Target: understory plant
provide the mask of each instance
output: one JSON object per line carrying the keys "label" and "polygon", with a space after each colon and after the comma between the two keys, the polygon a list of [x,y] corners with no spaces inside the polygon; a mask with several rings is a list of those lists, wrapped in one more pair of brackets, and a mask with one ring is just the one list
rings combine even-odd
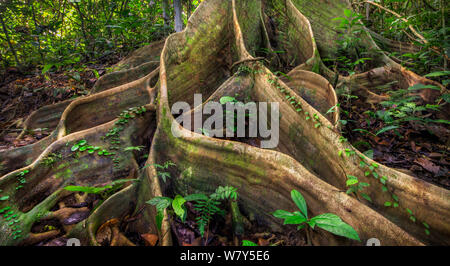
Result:
{"label": "understory plant", "polygon": [[200,233],[203,238],[214,215],[218,214],[224,216],[226,211],[219,206],[225,201],[236,201],[238,196],[237,189],[231,186],[219,186],[214,192],[208,196],[202,193],[196,194],[191,194],[184,197],[180,195],[176,195],[173,199],[168,197],[156,197],[147,202],[147,203],[156,207],[157,212],[156,221],[158,227],[160,230],[165,209],[169,209],[169,213],[178,217],[183,223],[186,221],[187,211],[185,204],[187,202],[193,202],[194,210],[198,213],[195,219]]}
{"label": "understory plant", "polygon": [[277,210],[272,214],[277,218],[284,219],[284,225],[298,225],[297,230],[306,229],[307,241],[310,246],[311,243],[310,229],[315,229],[316,226],[334,234],[340,236],[355,240],[360,241],[358,234],[351,226],[346,223],[338,216],[332,213],[327,213],[321,214],[311,218],[308,218],[307,206],[306,202],[304,198],[300,192],[296,190],[291,190],[291,197],[294,202],[300,211],[291,212],[284,210]]}
{"label": "understory plant", "polygon": [[165,182],[168,180],[166,179],[171,177],[170,173],[165,170],[167,170],[172,166],[176,166],[176,164],[171,161],[167,161],[162,164],[163,165],[159,164],[155,163],[156,164],[150,164],[143,167],[143,169],[153,165],[156,168],[157,172],[157,176],[159,177]]}

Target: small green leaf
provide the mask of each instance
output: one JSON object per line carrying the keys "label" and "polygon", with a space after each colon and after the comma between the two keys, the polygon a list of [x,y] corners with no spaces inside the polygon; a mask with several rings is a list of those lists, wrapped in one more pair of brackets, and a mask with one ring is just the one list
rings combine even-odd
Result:
{"label": "small green leaf", "polygon": [[305,200],[299,191],[295,190],[292,190],[291,193],[291,197],[294,202],[303,214],[306,219],[308,218],[307,209],[307,205]]}
{"label": "small green leaf", "polygon": [[426,75],[424,76],[427,77],[433,77],[446,76],[450,75],[450,71],[436,71],[438,72],[433,72]]}
{"label": "small green leaf", "polygon": [[223,96],[225,97],[221,97],[220,102],[222,105],[227,103],[230,102],[237,102],[237,101],[234,97],[228,96]]}
{"label": "small green leaf", "polygon": [[5,201],[9,199],[9,196],[2,196],[4,197],[0,197],[0,201]]}
{"label": "small green leaf", "polygon": [[283,210],[276,210],[272,215],[277,218],[285,219],[294,215],[293,213]]}
{"label": "small green leaf", "polygon": [[298,215],[295,215],[285,218],[284,223],[284,225],[299,224],[300,224],[307,221],[303,215],[304,214],[298,213]]}
{"label": "small green leaf", "polygon": [[242,246],[257,246],[259,245],[249,240],[242,240]]}
{"label": "small green leaf", "polygon": [[342,221],[340,217],[334,214],[330,213],[325,213],[312,218],[311,217],[311,221],[315,223],[316,226],[332,233],[336,235],[342,236],[359,241],[360,239],[357,232],[349,225]]}
{"label": "small green leaf", "polygon": [[364,193],[361,193],[361,196],[370,202],[372,202],[372,200],[370,196]]}
{"label": "small green leaf", "polygon": [[185,215],[186,213],[185,209],[184,204],[186,201],[182,196],[178,195],[176,195],[176,196],[172,202],[172,207],[176,215],[184,222]]}
{"label": "small green leaf", "polygon": [[349,186],[356,184],[359,182],[357,179],[349,179],[346,181],[346,185]]}
{"label": "small green leaf", "polygon": [[78,150],[79,149],[79,145],[77,144],[73,146],[72,145],[71,151],[74,152]]}
{"label": "small green leaf", "polygon": [[399,126],[387,126],[389,127],[385,127],[378,131],[375,135],[377,136],[385,132],[399,128]]}
{"label": "small green leaf", "polygon": [[86,140],[80,140],[78,143],[79,146],[83,146],[88,143],[87,142]]}
{"label": "small green leaf", "polygon": [[388,207],[392,206],[392,203],[388,201],[384,203],[384,206]]}
{"label": "small green leaf", "polygon": [[394,194],[392,194],[392,198],[397,202],[399,202],[399,198]]}
{"label": "small green leaf", "polygon": [[157,213],[156,218],[155,216],[157,226],[160,231],[162,227],[162,223],[164,216],[164,211],[160,210],[158,210]]}

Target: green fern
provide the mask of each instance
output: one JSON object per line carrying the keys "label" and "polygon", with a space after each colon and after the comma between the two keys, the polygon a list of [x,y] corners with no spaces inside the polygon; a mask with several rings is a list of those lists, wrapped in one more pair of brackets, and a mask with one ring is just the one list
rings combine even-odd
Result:
{"label": "green fern", "polygon": [[138,151],[138,152],[142,151],[145,147],[146,146],[129,146],[131,147],[127,147],[123,150],[126,151]]}
{"label": "green fern", "polygon": [[224,186],[226,187],[219,186],[214,193],[210,195],[210,198],[217,200],[226,200],[231,199],[236,200],[237,198],[237,189],[231,186]]}
{"label": "green fern", "polygon": [[[200,233],[203,238],[205,231],[214,215],[218,214],[224,216],[226,212],[220,208],[221,201],[226,200],[237,200],[238,192],[237,194],[237,189],[231,186],[224,186],[226,187],[219,186],[214,193],[212,193],[209,197],[203,194],[192,194],[185,197],[178,195],[173,199],[166,197],[156,197],[147,202],[147,203],[155,206],[157,211],[156,222],[159,229],[161,228],[164,210],[172,206],[172,212],[180,218],[184,223],[186,216],[186,209],[183,203],[190,201],[195,202],[194,209],[199,215],[195,219]],[[180,204],[176,204],[177,201]]]}

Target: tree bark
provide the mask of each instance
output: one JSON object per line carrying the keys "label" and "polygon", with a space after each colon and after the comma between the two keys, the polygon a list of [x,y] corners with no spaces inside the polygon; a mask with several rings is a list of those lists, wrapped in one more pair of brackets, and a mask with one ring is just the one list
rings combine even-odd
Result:
{"label": "tree bark", "polygon": [[[369,89],[396,81],[403,90],[418,83],[442,86],[406,70],[383,54],[366,32],[359,44],[375,54],[370,55],[376,62],[375,69],[349,77],[339,76],[322,63],[321,56],[333,57],[340,30],[331,18],[344,16],[344,11],[349,6],[347,1],[271,0],[206,0],[200,5],[183,32],[170,35],[166,40],[141,48],[115,66],[118,71],[101,77],[91,95],[39,109],[26,120],[26,130],[45,127],[53,129],[52,134],[36,143],[5,152],[0,152],[0,190],[5,200],[0,201],[0,209],[8,215],[18,215],[17,223],[1,220],[0,245],[32,245],[53,239],[61,232],[65,238],[77,237],[84,245],[119,244],[135,245],[126,239],[127,233],[159,235],[159,245],[172,245],[170,221],[167,211],[158,229],[155,208],[145,202],[156,196],[171,196],[173,192],[185,195],[195,193],[209,194],[219,185],[230,185],[238,189],[238,207],[253,225],[264,226],[268,230],[285,234],[290,230],[271,214],[277,209],[296,210],[289,194],[294,188],[304,195],[310,214],[334,213],[358,232],[361,242],[347,240],[319,230],[309,231],[313,245],[364,245],[368,239],[376,237],[385,245],[448,245],[450,241],[450,191],[372,161],[343,139],[339,130],[339,113],[327,113],[338,101],[335,90],[330,83],[337,77],[337,88],[349,90]],[[171,106],[179,100],[193,105],[193,95],[203,93],[203,104],[190,110],[189,115],[195,115],[203,105],[210,101],[218,101],[224,96],[239,95],[255,102],[278,102],[280,111],[279,145],[272,149],[264,149],[243,139],[235,141],[205,136],[180,125],[171,113]],[[124,178],[140,180],[126,185],[93,210],[88,207],[89,217],[70,226],[65,222],[76,210],[67,205],[93,206],[80,196],[64,189],[66,185],[99,186]],[[272,45],[284,52],[279,60],[292,68],[288,73],[289,79],[280,79],[273,72],[285,66],[267,57],[267,62],[255,61],[257,52]],[[365,189],[372,202],[346,194],[346,182],[350,174],[371,185]],[[158,177],[157,166],[171,160],[177,165],[169,170],[171,177],[166,183]],[[59,229],[47,232],[36,232],[36,223],[59,220]],[[85,141],[89,147],[98,147],[101,153],[84,151],[76,146]],[[231,69],[235,62],[253,71],[247,74]],[[103,243],[108,234],[101,233],[111,226],[117,237]],[[126,147],[146,146],[142,154],[130,153]],[[48,166],[48,159],[53,154],[61,154],[61,159]],[[396,207],[386,207],[384,202],[396,202]]]}
{"label": "tree bark", "polygon": [[173,3],[175,16],[174,17],[174,28],[176,32],[179,32],[183,30],[183,26],[182,13],[182,9],[181,0],[174,0]]}
{"label": "tree bark", "polygon": [[162,0],[162,8],[163,14],[164,24],[166,27],[169,26],[170,22],[169,12],[168,8],[169,10],[169,5],[168,0]]}

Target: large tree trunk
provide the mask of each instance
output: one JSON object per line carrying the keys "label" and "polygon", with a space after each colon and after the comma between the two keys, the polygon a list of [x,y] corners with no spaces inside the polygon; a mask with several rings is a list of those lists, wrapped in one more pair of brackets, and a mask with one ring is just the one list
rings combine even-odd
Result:
{"label": "large tree trunk", "polygon": [[175,31],[178,32],[182,31],[183,29],[182,10],[181,0],[174,0],[173,2],[174,8],[175,17],[174,15],[175,22]]}
{"label": "large tree trunk", "polygon": [[168,0],[162,0],[162,7],[164,23],[165,26],[168,26],[170,22],[169,11],[169,5]]}
{"label": "large tree trunk", "polygon": [[[159,234],[159,245],[171,245],[170,222],[166,215],[160,232],[155,225],[155,208],[144,202],[172,190],[184,194],[198,192],[209,193],[219,185],[232,185],[238,189],[240,210],[254,223],[282,232],[287,229],[269,213],[279,209],[292,210],[296,207],[288,195],[292,189],[299,190],[305,197],[312,215],[328,212],[335,213],[356,229],[363,243],[369,238],[378,238],[383,245],[450,244],[450,195],[449,191],[382,165],[372,169],[374,174],[366,178],[365,173],[374,162],[360,153],[348,143],[341,142],[338,127],[339,113],[325,114],[338,101],[332,85],[336,75],[322,63],[321,56],[332,57],[336,54],[338,32],[332,18],[342,16],[349,3],[344,0],[322,1],[290,0],[269,1],[251,0],[206,0],[196,10],[184,31],[169,36],[165,43],[156,43],[139,50],[117,67],[120,71],[101,77],[93,93],[89,96],[43,108],[32,114],[26,123],[28,129],[46,126],[54,128],[52,135],[32,145],[0,153],[1,170],[0,187],[2,196],[9,195],[9,199],[0,203],[0,208],[9,207],[18,217],[18,222],[10,226],[3,220],[0,241],[2,245],[35,244],[59,235],[79,238],[84,245],[99,245],[100,231],[107,224],[127,223],[126,232]],[[208,137],[190,131],[176,123],[170,111],[172,104],[178,101],[186,101],[192,105],[194,93],[202,93],[205,102],[216,101],[226,95],[249,95],[254,102],[280,102],[280,145],[271,150],[254,147],[245,143]],[[403,68],[376,49],[372,49],[375,62],[373,70],[350,77],[339,77],[337,85],[358,91],[396,80],[404,87],[419,83],[433,83]],[[67,218],[81,210],[69,206],[67,199],[74,196],[62,188],[69,184],[94,186],[120,178],[139,178],[140,182],[135,182],[111,196],[84,220],[75,224],[67,224]],[[146,112],[127,122],[119,133],[120,147],[113,159],[84,151],[75,156],[70,147],[82,140],[109,150],[117,145],[102,137],[116,128],[120,112],[134,106],[145,106]],[[137,154],[124,151],[125,146],[149,146],[147,166],[171,160],[176,163],[176,170],[171,170],[172,179],[166,184],[159,181],[155,166],[139,170]],[[347,175],[352,175],[372,185],[367,190],[373,203],[345,194]],[[271,51],[282,49],[286,53],[266,57],[272,70],[288,65],[290,80],[280,80],[266,66],[257,61],[261,48]],[[327,245],[356,245],[360,243],[321,232],[314,236],[313,243]],[[34,224],[51,219],[59,221],[61,227],[49,232],[36,232],[31,230]],[[110,244],[132,244],[117,229]],[[60,154],[65,159],[57,161],[50,167],[42,162],[52,153]],[[237,74],[238,64],[258,71],[247,75]],[[369,34],[365,34],[361,45],[377,49]],[[398,197],[399,208],[385,207],[384,203]],[[385,176],[388,191],[383,192],[381,182],[373,176]],[[22,189],[16,190],[21,173],[27,181]],[[295,98],[294,104],[286,99],[286,93]],[[430,227],[430,235],[426,234],[424,222]],[[411,221],[408,209],[414,214],[415,222]],[[347,151],[350,156],[340,155],[339,151]],[[78,196],[71,200],[84,201]],[[272,20],[278,21],[274,29]],[[313,98],[308,91],[315,91]]]}

